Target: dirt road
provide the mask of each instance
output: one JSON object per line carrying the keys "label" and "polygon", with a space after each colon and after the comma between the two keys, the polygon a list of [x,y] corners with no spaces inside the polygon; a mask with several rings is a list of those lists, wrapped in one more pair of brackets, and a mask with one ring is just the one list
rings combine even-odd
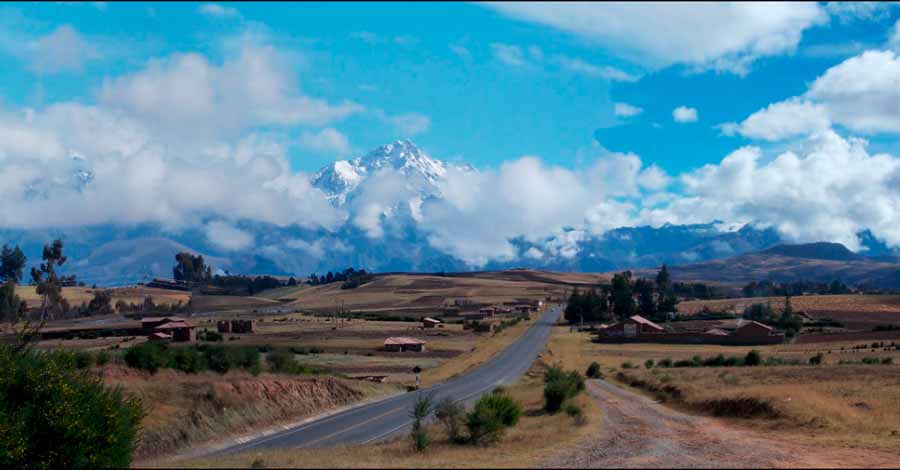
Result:
{"label": "dirt road", "polygon": [[597,433],[581,442],[576,449],[571,449],[544,462],[543,467],[596,468],[706,468],[795,467],[844,468],[849,466],[870,467],[895,467],[900,460],[900,453],[875,452],[858,449],[844,449],[822,448],[777,440],[752,431],[738,429],[720,420],[689,415],[669,408],[646,397],[603,381],[588,381],[588,391],[597,400],[604,413],[603,422],[590,424],[597,427]]}

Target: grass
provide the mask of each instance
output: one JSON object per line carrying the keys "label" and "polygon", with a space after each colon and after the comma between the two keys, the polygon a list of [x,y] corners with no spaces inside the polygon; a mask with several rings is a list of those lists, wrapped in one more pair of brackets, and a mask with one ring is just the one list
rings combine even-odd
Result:
{"label": "grass", "polygon": [[[755,347],[731,347],[707,345],[625,344],[618,345],[591,343],[588,333],[571,333],[561,326],[551,340],[545,360],[560,363],[565,367],[585,370],[592,360],[599,362],[602,370],[609,379],[621,383],[616,377],[620,371],[633,380],[641,380],[660,388],[667,386],[677,388],[682,393],[682,401],[668,401],[669,405],[694,413],[729,414],[733,406],[760,403],[770,404],[776,413],[759,413],[757,419],[735,419],[736,424],[768,433],[779,434],[796,441],[838,446],[859,446],[877,449],[895,449],[900,435],[900,365],[838,365],[838,361],[871,356],[900,358],[900,353],[868,350],[851,351],[843,344],[816,343]],[[726,356],[743,356],[750,349],[759,349],[764,359],[773,356],[801,360],[805,364],[812,355],[823,353],[823,364],[818,366],[804,365],[760,367],[646,368],[643,364],[650,358],[658,364],[661,359],[684,360],[694,356],[711,357],[720,353]],[[624,362],[641,365],[634,369],[621,369]]]}
{"label": "grass", "polygon": [[[191,297],[189,293],[177,291],[143,287],[125,287],[119,288],[107,289],[112,291],[112,302],[113,307],[120,299],[130,304],[141,304],[146,296],[151,296],[156,304],[172,305],[178,302],[187,303]],[[88,287],[64,287],[62,290],[63,296],[73,307],[89,302],[93,297],[95,290],[108,290],[106,289],[95,289]],[[30,308],[40,306],[41,299],[34,286],[20,285],[16,287],[16,294],[26,301]]]}
{"label": "grass", "polygon": [[[591,434],[594,428],[589,424],[598,424],[602,417],[598,406],[584,393],[572,400],[584,410],[584,418],[589,425],[577,426],[574,418],[564,413],[550,415],[543,412],[543,372],[546,366],[538,361],[523,379],[506,389],[515,399],[523,403],[525,411],[516,427],[509,429],[500,442],[488,448],[450,444],[442,429],[435,425],[429,428],[434,441],[427,451],[419,453],[413,450],[406,435],[387,442],[369,445],[336,447],[323,450],[289,449],[250,452],[212,459],[204,458],[176,462],[178,466],[189,468],[246,468],[254,465],[281,468],[483,468],[532,467],[551,455],[577,443]],[[164,466],[173,462],[160,462]]]}

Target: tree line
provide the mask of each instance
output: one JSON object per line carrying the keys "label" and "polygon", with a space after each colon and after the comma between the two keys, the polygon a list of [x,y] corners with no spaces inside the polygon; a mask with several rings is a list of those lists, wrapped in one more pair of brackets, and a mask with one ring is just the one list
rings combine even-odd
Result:
{"label": "tree line", "polygon": [[797,281],[780,283],[769,280],[763,280],[761,281],[753,281],[745,285],[741,290],[742,296],[747,297],[797,296],[806,294],[827,295],[852,294],[852,290],[845,284],[837,279],[829,283],[821,282],[814,282],[802,280]]}
{"label": "tree line", "polygon": [[667,268],[664,264],[653,280],[641,278],[633,279],[631,271],[625,271],[614,275],[610,285],[601,285],[599,289],[592,288],[583,292],[576,288],[570,294],[564,315],[566,320],[571,324],[582,322],[605,322],[625,319],[637,313],[654,320],[661,320],[677,311],[678,297]]}

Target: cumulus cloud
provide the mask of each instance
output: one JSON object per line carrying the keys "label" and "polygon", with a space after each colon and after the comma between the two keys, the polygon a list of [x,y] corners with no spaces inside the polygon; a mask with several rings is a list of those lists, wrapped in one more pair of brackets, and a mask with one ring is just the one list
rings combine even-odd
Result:
{"label": "cumulus cloud", "polygon": [[513,67],[524,67],[529,65],[529,64],[522,50],[519,46],[511,45],[500,43],[492,43],[491,48],[494,56],[496,60],[505,65]]}
{"label": "cumulus cloud", "polygon": [[317,132],[309,131],[304,131],[301,135],[299,141],[301,146],[314,151],[322,153],[328,153],[340,155],[348,155],[351,151],[351,147],[349,141],[345,135],[333,128],[325,128]]}
{"label": "cumulus cloud", "polygon": [[514,18],[549,26],[603,46],[612,53],[648,67],[663,67],[678,63],[699,68],[733,72],[742,74],[746,73],[750,64],[759,58],[792,53],[796,50],[804,31],[815,25],[824,24],[829,16],[817,3],[703,3],[681,4],[649,3],[599,3],[499,2],[486,5]]}
{"label": "cumulus cloud", "polygon": [[618,102],[614,104],[614,115],[621,117],[632,117],[637,115],[643,112],[643,109],[623,102]]}
{"label": "cumulus cloud", "polygon": [[245,45],[236,56],[226,60],[221,64],[212,63],[204,56],[196,53],[178,54],[150,61],[144,69],[132,74],[105,80],[100,93],[101,105],[132,115],[140,121],[154,124],[155,130],[185,138],[194,137],[234,136],[246,127],[268,125],[325,125],[364,110],[360,105],[348,101],[334,104],[302,94],[296,87],[286,59],[269,46]]}
{"label": "cumulus cloud", "polygon": [[254,238],[252,234],[223,222],[215,221],[207,224],[205,228],[206,237],[211,243],[224,250],[229,251],[239,251],[251,247],[254,242]]}
{"label": "cumulus cloud", "polygon": [[672,111],[673,119],[675,122],[682,123],[696,122],[698,119],[698,112],[696,108],[694,108],[683,106],[679,106]]}
{"label": "cumulus cloud", "polygon": [[870,50],[846,60],[832,67],[815,79],[803,95],[772,104],[756,112],[739,124],[726,124],[723,130],[727,133],[739,133],[747,137],[768,140],[777,140],[817,132],[836,124],[862,134],[900,133],[900,89],[897,85],[900,80],[900,57],[893,51]]}

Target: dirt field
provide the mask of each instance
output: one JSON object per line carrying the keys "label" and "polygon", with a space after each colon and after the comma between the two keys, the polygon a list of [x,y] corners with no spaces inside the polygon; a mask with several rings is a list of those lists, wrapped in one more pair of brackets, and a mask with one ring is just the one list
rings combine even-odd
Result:
{"label": "dirt field", "polygon": [[[497,303],[533,300],[544,300],[548,295],[557,296],[564,295],[568,288],[552,278],[543,278],[531,271],[513,272],[515,275],[505,275],[501,273],[485,274],[481,277],[459,276],[438,276],[397,274],[379,276],[373,281],[354,289],[340,289],[340,283],[309,287],[298,287],[279,289],[265,295],[302,310],[316,312],[333,312],[341,309],[359,312],[412,315],[416,316],[439,315],[442,307],[453,304],[455,300],[467,301],[475,305],[488,305]],[[559,278],[599,279],[590,275],[564,275],[559,272]]]}
{"label": "dirt field", "polygon": [[[606,377],[616,383],[618,373],[662,387],[668,385],[677,388],[683,396],[682,401],[669,403],[678,410],[693,415],[710,414],[705,404],[708,400],[749,397],[768,403],[778,413],[776,418],[731,418],[727,424],[748,431],[755,431],[803,446],[825,446],[835,451],[852,447],[880,452],[896,452],[900,443],[900,352],[875,349],[852,350],[853,343],[797,344],[755,347],[765,357],[775,356],[803,361],[804,365],[753,367],[645,368],[644,361],[651,359],[658,363],[663,358],[688,359],[694,356],[709,357],[719,354],[742,356],[752,348],[703,345],[629,344],[621,345],[591,343],[588,333],[573,333],[561,326],[550,342],[545,360],[584,370],[591,361],[599,362]],[[893,365],[838,364],[842,361],[859,362],[863,357],[893,358]],[[823,364],[818,366],[805,365],[811,356],[823,353]],[[881,464],[881,459],[872,461],[852,460],[854,465]],[[628,361],[634,368],[622,367]]]}

